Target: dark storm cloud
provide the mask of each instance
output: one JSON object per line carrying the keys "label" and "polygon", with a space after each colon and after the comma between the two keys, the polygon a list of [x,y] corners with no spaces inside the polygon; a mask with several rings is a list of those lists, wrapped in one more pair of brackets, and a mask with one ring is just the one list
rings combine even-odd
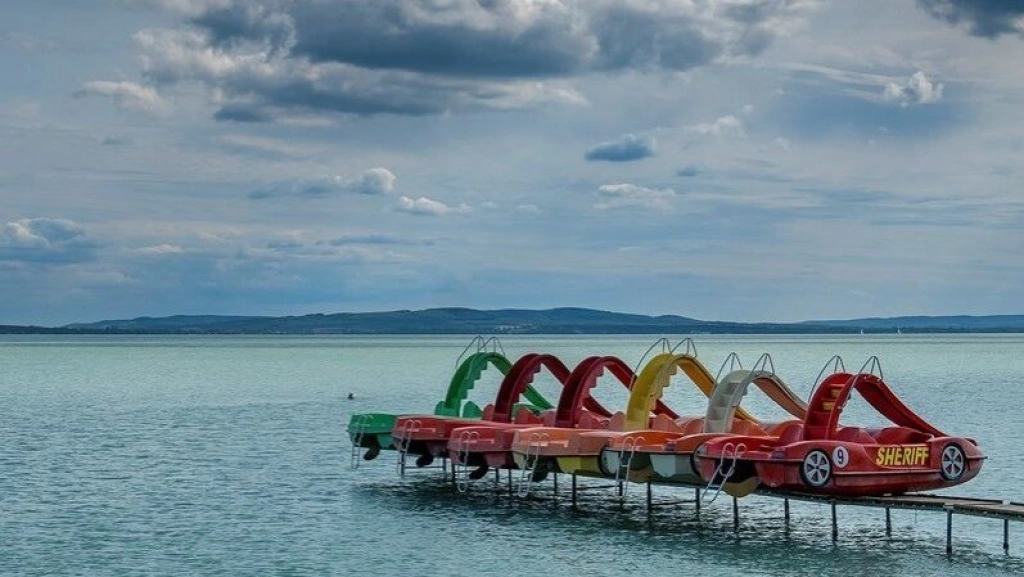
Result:
{"label": "dark storm cloud", "polygon": [[656,142],[653,138],[644,136],[639,137],[632,134],[627,134],[614,141],[602,143],[586,151],[584,156],[587,161],[631,162],[654,156],[656,152]]}
{"label": "dark storm cloud", "polygon": [[221,122],[258,123],[268,122],[273,119],[270,113],[257,107],[241,105],[231,105],[220,108],[214,115],[214,119]]}
{"label": "dark storm cloud", "polygon": [[[342,62],[373,69],[400,69],[435,74],[478,77],[537,77],[570,75],[585,67],[588,57],[597,49],[594,39],[575,27],[568,11],[550,6],[541,8],[544,14],[520,27],[505,17],[514,7],[512,2],[453,3],[454,7],[442,8],[436,3],[415,1],[397,2],[367,2],[359,1],[327,4],[322,1],[297,5],[292,13],[298,33],[292,53],[297,56],[306,56],[315,62]],[[481,27],[477,17],[489,21]]]}
{"label": "dark storm cloud", "polygon": [[288,112],[311,113],[326,111],[360,114],[430,115],[464,110],[523,108],[548,102],[580,102],[571,89],[547,83],[597,72],[627,69],[684,71],[731,57],[753,56],[763,51],[807,3],[799,0],[753,0],[742,5],[721,0],[652,3],[639,1],[573,0],[562,2],[523,2],[519,0],[397,0],[382,2],[355,0],[290,2],[270,0],[240,0],[202,4],[178,30],[142,31],[136,37],[145,52],[145,76],[156,85],[198,80],[220,95],[217,119],[247,122],[271,120]]}
{"label": "dark storm cloud", "polygon": [[955,25],[965,26],[973,35],[994,38],[1004,34],[1016,34],[1024,37],[1024,1],[1018,0],[917,0],[918,5],[934,16]]}

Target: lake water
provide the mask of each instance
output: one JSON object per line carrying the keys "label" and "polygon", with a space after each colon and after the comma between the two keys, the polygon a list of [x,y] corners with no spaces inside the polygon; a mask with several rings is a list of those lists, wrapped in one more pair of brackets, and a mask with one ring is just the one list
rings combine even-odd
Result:
{"label": "lake water", "polygon": [[[790,531],[783,526],[781,501],[757,496],[740,500],[741,527],[733,533],[730,499],[722,498],[696,518],[690,505],[661,509],[649,520],[643,509],[643,489],[635,487],[625,511],[620,511],[607,491],[590,492],[578,511],[546,501],[512,505],[477,485],[466,495],[454,493],[435,471],[413,471],[405,480],[396,477],[393,452],[351,471],[344,426],[351,414],[362,412],[432,412],[468,339],[461,337],[0,337],[0,575],[381,575],[525,576],[710,575],[1024,575],[1024,524],[1011,524],[1011,555],[1001,553],[1002,522],[956,516],[953,558],[944,556],[945,519],[942,514],[893,511],[894,534],[887,539],[881,510],[840,507],[840,541],[831,543],[828,506],[794,502]],[[855,371],[869,355],[879,355],[887,380],[908,404],[943,431],[975,437],[990,458],[977,479],[949,493],[1024,501],[1024,335],[869,336],[697,336],[700,357],[714,373],[730,351],[737,351],[749,366],[762,351],[770,351],[777,372],[804,396],[827,358],[838,352]],[[501,341],[510,359],[531,351],[556,353],[571,365],[589,354],[615,354],[635,364],[654,339],[647,337],[573,337],[511,337]],[[695,389],[679,382],[666,397],[681,413],[702,413]],[[626,393],[602,381],[596,395],[612,407],[623,406]],[[489,373],[472,393],[481,405],[493,398],[499,380]],[[848,423],[877,420],[864,402],[848,407]],[[750,407],[767,418],[776,415],[765,399],[750,394]],[[541,377],[539,387],[553,397],[556,384]],[[656,489],[658,498],[673,497],[673,490]]]}

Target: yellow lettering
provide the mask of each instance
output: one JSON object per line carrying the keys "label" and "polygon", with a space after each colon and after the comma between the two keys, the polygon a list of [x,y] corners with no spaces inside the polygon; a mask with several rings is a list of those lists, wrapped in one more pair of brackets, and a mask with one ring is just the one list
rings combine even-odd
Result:
{"label": "yellow lettering", "polygon": [[907,466],[921,466],[926,465],[929,459],[929,448],[926,446],[905,446],[901,445],[899,446],[882,446],[878,447],[875,461],[875,465],[887,467],[892,466],[896,467]]}

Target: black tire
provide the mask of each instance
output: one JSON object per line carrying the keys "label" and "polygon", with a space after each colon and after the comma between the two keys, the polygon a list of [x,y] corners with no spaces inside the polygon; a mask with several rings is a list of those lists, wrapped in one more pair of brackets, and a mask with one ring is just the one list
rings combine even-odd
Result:
{"label": "black tire", "polygon": [[947,481],[953,482],[960,481],[967,471],[967,460],[966,455],[962,447],[956,443],[950,443],[943,447],[940,457],[940,473],[943,479]]}
{"label": "black tire", "polygon": [[832,461],[826,452],[819,449],[814,449],[806,454],[800,465],[800,474],[804,484],[813,489],[819,489],[825,487],[832,479],[834,468]]}
{"label": "black tire", "polygon": [[434,456],[430,454],[422,454],[416,459],[415,463],[417,467],[421,468],[426,467],[433,463],[434,459]]}

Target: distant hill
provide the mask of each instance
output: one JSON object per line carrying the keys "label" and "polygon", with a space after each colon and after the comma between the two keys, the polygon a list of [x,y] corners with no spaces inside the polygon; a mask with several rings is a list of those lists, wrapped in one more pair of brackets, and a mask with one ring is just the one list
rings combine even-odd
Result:
{"label": "distant hill", "polygon": [[701,320],[673,315],[653,316],[618,313],[582,308],[480,310],[464,308],[436,308],[416,311],[406,310],[384,312],[319,314],[280,317],[254,316],[181,315],[81,323],[58,327],[36,327],[0,326],[0,333],[159,334],[531,334],[679,334],[712,333],[723,334],[806,333],[955,332],[1024,332],[1024,315],[868,318],[863,319],[810,321],[797,323],[744,323]]}
{"label": "distant hill", "polygon": [[876,331],[893,331],[900,330],[923,331],[927,330],[954,331],[1024,331],[1024,315],[1005,315],[977,316],[957,315],[955,316],[908,316],[884,318],[868,318],[845,320],[811,321],[805,324],[818,326],[845,327]]}

